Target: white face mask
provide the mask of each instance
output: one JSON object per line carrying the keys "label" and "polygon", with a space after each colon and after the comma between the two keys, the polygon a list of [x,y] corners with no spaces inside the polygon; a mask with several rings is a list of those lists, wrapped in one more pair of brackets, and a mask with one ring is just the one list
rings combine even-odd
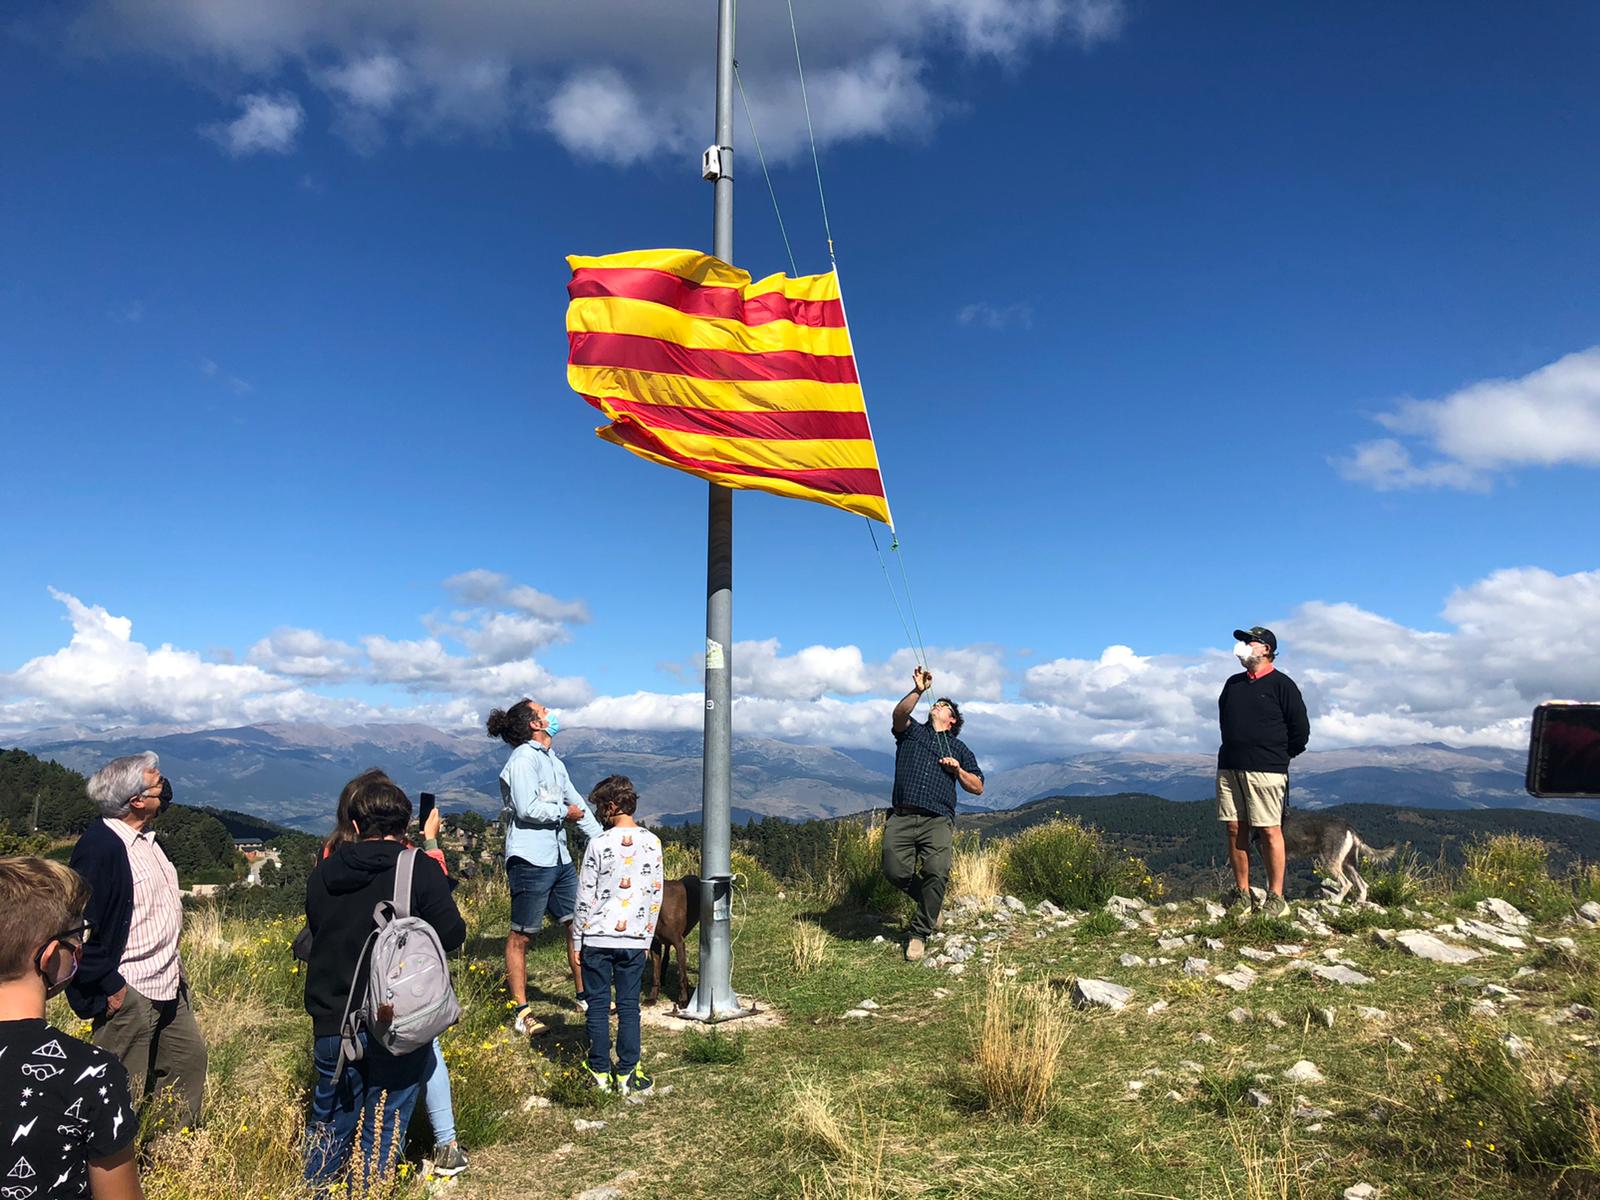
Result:
{"label": "white face mask", "polygon": [[1233,654],[1244,666],[1249,667],[1253,661],[1257,661],[1258,657],[1246,643],[1236,641],[1233,648]]}

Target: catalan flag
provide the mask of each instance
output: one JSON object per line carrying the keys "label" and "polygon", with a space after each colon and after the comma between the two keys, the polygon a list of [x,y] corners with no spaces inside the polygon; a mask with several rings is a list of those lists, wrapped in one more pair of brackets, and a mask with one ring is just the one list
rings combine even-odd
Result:
{"label": "catalan flag", "polygon": [[753,283],[748,273],[695,250],[649,250],[594,257],[570,256],[568,382],[611,421],[596,434],[642,457],[723,485],[818,501],[892,524],[848,334],[836,273],[790,279],[779,273]]}

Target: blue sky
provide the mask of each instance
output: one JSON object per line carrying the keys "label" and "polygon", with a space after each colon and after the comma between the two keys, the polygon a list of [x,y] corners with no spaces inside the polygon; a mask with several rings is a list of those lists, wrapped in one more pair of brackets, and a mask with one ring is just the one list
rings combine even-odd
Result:
{"label": "blue sky", "polygon": [[[1202,748],[1235,623],[1273,622],[1333,745],[1421,738],[1514,744],[1533,699],[1595,688],[1600,575],[1588,524],[1600,461],[1599,12],[1588,6],[1406,6],[1156,5],[1101,0],[798,4],[834,234],[879,450],[935,672],[989,713],[992,737],[1021,745]],[[704,484],[638,461],[592,437],[593,413],[564,386],[564,254],[710,242],[710,187],[700,182],[715,5],[457,5],[421,11],[300,0],[88,0],[14,18],[0,41],[7,168],[0,187],[0,391],[11,432],[0,598],[0,728],[410,716],[451,724],[533,689],[596,724],[697,726],[693,660],[703,632]],[[736,623],[748,730],[871,745],[911,660],[861,520],[750,492],[737,499]],[[745,3],[739,56],[802,272],[827,266],[782,5]],[[759,276],[787,263],[740,113],[736,261]]]}

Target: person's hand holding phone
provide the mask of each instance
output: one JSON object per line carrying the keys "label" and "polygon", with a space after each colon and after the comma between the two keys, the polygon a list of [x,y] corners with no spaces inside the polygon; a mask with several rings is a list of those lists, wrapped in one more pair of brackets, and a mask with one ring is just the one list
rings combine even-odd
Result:
{"label": "person's hand holding phone", "polygon": [[422,824],[422,831],[425,839],[434,840],[438,839],[442,821],[439,809],[435,807],[429,811]]}

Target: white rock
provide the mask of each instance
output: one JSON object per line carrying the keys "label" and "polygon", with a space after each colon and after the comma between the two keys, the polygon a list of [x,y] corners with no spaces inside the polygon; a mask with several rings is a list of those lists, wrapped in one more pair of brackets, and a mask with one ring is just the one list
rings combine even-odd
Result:
{"label": "white rock", "polygon": [[1345,986],[1363,985],[1371,982],[1371,978],[1347,966],[1339,965],[1326,965],[1314,963],[1295,964],[1316,978]]}
{"label": "white rock", "polygon": [[533,1094],[526,1098],[522,1105],[522,1111],[529,1112],[538,1109],[550,1107],[552,1102],[545,1095]]}
{"label": "white rock", "polygon": [[1389,1014],[1380,1008],[1368,1006],[1357,1006],[1354,1011],[1362,1019],[1368,1021],[1380,1021],[1387,1020]]}
{"label": "white rock", "polygon": [[1483,941],[1503,949],[1520,951],[1527,949],[1527,943],[1521,938],[1482,922],[1466,918],[1458,918],[1454,927],[1462,934]]}
{"label": "white rock", "polygon": [[1300,1084],[1313,1084],[1325,1082],[1325,1076],[1315,1064],[1308,1060],[1299,1060],[1283,1072],[1283,1078],[1291,1083]]}
{"label": "white rock", "polygon": [[1244,964],[1240,964],[1234,971],[1221,974],[1215,977],[1215,982],[1236,992],[1244,992],[1256,982],[1258,977],[1256,973]]}
{"label": "white rock", "polygon": [[1600,902],[1590,900],[1578,908],[1577,914],[1582,920],[1590,924],[1600,924]]}
{"label": "white rock", "polygon": [[1178,1069],[1188,1074],[1197,1075],[1201,1074],[1205,1071],[1203,1065],[1193,1060],[1181,1060],[1178,1064]]}
{"label": "white rock", "polygon": [[868,998],[860,1002],[857,1007],[864,1010],[871,1011],[876,1011],[881,1007],[875,1000]]}
{"label": "white rock", "polygon": [[1053,919],[1063,918],[1068,914],[1052,902],[1047,899],[1040,902],[1035,908],[1035,914]]}
{"label": "white rock", "polygon": [[1003,903],[1008,910],[1015,913],[1027,913],[1027,907],[1018,897],[1008,895],[1003,898]]}
{"label": "white rock", "polygon": [[1506,926],[1518,928],[1527,928],[1531,923],[1528,917],[1507,901],[1497,898],[1489,898],[1478,902],[1474,910],[1480,915]]}
{"label": "white rock", "polygon": [[1272,952],[1246,946],[1239,949],[1239,954],[1243,957],[1258,962],[1270,962],[1275,956]]}
{"label": "white rock", "polygon": [[1466,963],[1482,957],[1482,952],[1473,949],[1444,942],[1432,934],[1417,930],[1400,931],[1395,936],[1396,943],[1409,954],[1428,961],[1452,964]]}
{"label": "white rock", "polygon": [[1194,1035],[1193,1040],[1196,1044],[1210,1045],[1215,1043],[1215,1038],[1208,1032],[1201,1030]]}
{"label": "white rock", "polygon": [[1506,1035],[1502,1040],[1502,1044],[1509,1056],[1514,1059],[1520,1059],[1524,1057],[1527,1051],[1527,1045],[1517,1034],[1512,1033]]}
{"label": "white rock", "polygon": [[1379,1194],[1371,1184],[1361,1182],[1345,1189],[1343,1193],[1343,1200],[1371,1200]]}
{"label": "white rock", "polygon": [[1301,1099],[1297,1103],[1292,1115],[1298,1120],[1313,1121],[1322,1121],[1333,1115],[1332,1111],[1319,1107],[1315,1107]]}
{"label": "white rock", "polygon": [[1283,1029],[1288,1028],[1288,1022],[1275,1010],[1268,1010],[1263,1014],[1262,1019],[1271,1026],[1276,1029]]}
{"label": "white rock", "polygon": [[1493,1001],[1486,999],[1476,999],[1469,1007],[1469,1012],[1474,1016],[1482,1018],[1492,1018],[1498,1015],[1499,1010]]}
{"label": "white rock", "polygon": [[1114,895],[1107,900],[1104,906],[1106,911],[1118,916],[1131,916],[1143,910],[1147,906],[1142,901],[1118,895]]}
{"label": "white rock", "polygon": [[873,944],[884,944],[888,940],[881,934],[873,937]]}
{"label": "white rock", "polygon": [[841,1018],[848,1019],[857,1019],[870,1018],[873,1014],[866,1010],[859,1008],[853,1008],[844,1012]]}
{"label": "white rock", "polygon": [[1187,944],[1183,938],[1179,937],[1161,937],[1157,941],[1158,948],[1164,951],[1175,951],[1183,949]]}
{"label": "white rock", "polygon": [[1504,986],[1492,983],[1486,983],[1482,989],[1485,995],[1499,999],[1516,999],[1516,993]]}
{"label": "white rock", "polygon": [[1331,1007],[1317,1007],[1312,1010],[1315,1017],[1325,1028],[1332,1029],[1335,1023],[1336,1011]]}
{"label": "white rock", "polygon": [[1250,1010],[1240,1007],[1235,1007],[1226,1014],[1228,1020],[1235,1024],[1244,1024],[1250,1021],[1253,1015]]}
{"label": "white rock", "polygon": [[[624,1186],[637,1180],[641,1176],[638,1170],[627,1170],[604,1183],[576,1194],[573,1200],[622,1200],[625,1194]],[[642,1094],[638,1099],[643,1099]]]}
{"label": "white rock", "polygon": [[1145,965],[1145,960],[1138,955],[1130,953],[1123,953],[1119,959],[1119,964],[1126,968],[1141,967]]}
{"label": "white rock", "polygon": [[1190,975],[1205,976],[1209,971],[1209,964],[1206,959],[1195,957],[1188,957],[1183,964],[1183,973]]}
{"label": "white rock", "polygon": [[575,1131],[580,1133],[600,1130],[606,1128],[607,1122],[603,1120],[588,1120],[580,1118],[573,1121],[573,1127]]}
{"label": "white rock", "polygon": [[932,995],[936,998],[942,999],[947,997],[951,994],[947,988],[940,987],[933,989]]}
{"label": "white rock", "polygon": [[1274,951],[1279,955],[1290,957],[1297,956],[1304,952],[1305,947],[1297,944],[1274,944]]}
{"label": "white rock", "polygon": [[1105,1007],[1116,1011],[1124,1008],[1132,995],[1132,990],[1109,981],[1080,977],[1075,980],[1072,986],[1073,1000],[1081,1007]]}
{"label": "white rock", "polygon": [[1145,1088],[1146,1084],[1145,1080],[1131,1080],[1126,1082],[1126,1090],[1131,1093],[1137,1094]]}
{"label": "white rock", "polygon": [[1159,1000],[1146,1007],[1145,1011],[1147,1015],[1155,1015],[1166,1011],[1169,1007],[1169,1002],[1165,1000]]}
{"label": "white rock", "polygon": [[1209,919],[1214,921],[1222,919],[1226,914],[1226,910],[1221,904],[1205,898],[1201,903],[1204,914]]}
{"label": "white rock", "polygon": [[1512,977],[1517,979],[1526,978],[1537,973],[1533,968],[1526,966],[1519,966]]}
{"label": "white rock", "polygon": [[1595,1020],[1598,1014],[1596,1008],[1580,1003],[1573,1003],[1562,1011],[1562,1020],[1567,1021],[1579,1020],[1586,1021]]}
{"label": "white rock", "polygon": [[1204,939],[1204,946],[1208,949],[1214,951],[1219,951],[1225,948],[1224,943],[1219,939],[1208,937]]}
{"label": "white rock", "polygon": [[1246,1094],[1246,1100],[1251,1106],[1260,1108],[1267,1107],[1273,1103],[1270,1095],[1258,1089],[1250,1089]]}
{"label": "white rock", "polygon": [[1410,1055],[1414,1053],[1414,1046],[1409,1042],[1397,1036],[1391,1036],[1388,1043],[1389,1046],[1404,1055]]}
{"label": "white rock", "polygon": [[1166,1099],[1175,1102],[1182,1102],[1185,1098],[1182,1094],[1175,1090],[1169,1090],[1166,1094]]}
{"label": "white rock", "polygon": [[963,975],[966,969],[966,964],[962,962],[957,962],[952,964],[947,968],[947,972],[952,975]]}

